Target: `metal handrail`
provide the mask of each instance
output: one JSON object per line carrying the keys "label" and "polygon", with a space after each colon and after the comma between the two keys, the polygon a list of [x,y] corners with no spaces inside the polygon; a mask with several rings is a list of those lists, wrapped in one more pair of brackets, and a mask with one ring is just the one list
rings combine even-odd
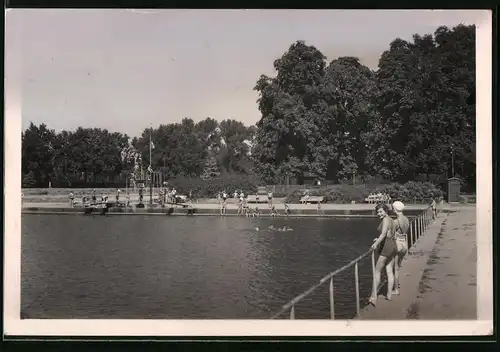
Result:
{"label": "metal handrail", "polygon": [[[355,270],[356,309],[358,318],[360,314],[359,280],[358,269],[358,263],[370,254],[371,254],[372,264],[372,273],[375,274],[375,251],[370,248],[370,249],[347,264],[333,271],[322,278],[315,284],[305,291],[294,298],[284,305],[283,305],[281,309],[270,318],[274,320],[290,309],[290,319],[295,319],[295,305],[309,295],[329,280],[330,316],[331,319],[335,319],[334,298],[333,291],[334,293],[333,277],[354,266]],[[430,224],[433,220],[432,211],[432,207],[429,206],[409,222],[409,234],[406,234],[406,239],[408,246],[408,255],[410,252],[410,248],[414,246],[427,229]],[[383,284],[382,281],[376,292],[378,292]],[[438,208],[438,214],[440,211]]]}

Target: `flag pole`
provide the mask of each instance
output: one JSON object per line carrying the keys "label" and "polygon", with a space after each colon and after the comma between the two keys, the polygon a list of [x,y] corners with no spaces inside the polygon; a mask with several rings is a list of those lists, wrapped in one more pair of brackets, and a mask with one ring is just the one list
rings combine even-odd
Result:
{"label": "flag pole", "polygon": [[153,181],[152,162],[152,142],[151,138],[152,130],[152,125],[151,125],[149,133],[149,147],[150,161],[148,171],[150,175],[149,174],[150,190],[150,204],[153,204]]}

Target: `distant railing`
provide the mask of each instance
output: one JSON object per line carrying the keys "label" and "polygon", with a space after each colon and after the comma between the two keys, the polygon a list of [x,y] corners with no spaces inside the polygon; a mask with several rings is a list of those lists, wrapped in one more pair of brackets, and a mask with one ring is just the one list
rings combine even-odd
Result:
{"label": "distant railing", "polygon": [[[317,283],[287,303],[275,314],[270,319],[275,319],[281,316],[289,310],[289,319],[295,319],[295,305],[308,296],[325,283],[329,281],[329,293],[330,319],[335,319],[335,312],[334,289],[333,278],[339,274],[354,266],[356,302],[356,316],[358,319],[361,315],[359,279],[359,262],[371,255],[372,275],[375,273],[375,251],[371,249],[342,267],[332,272],[325,276]],[[415,245],[425,232],[434,219],[433,211],[431,205],[410,221],[409,233],[405,236],[408,246],[408,254],[410,254],[410,249]],[[377,292],[382,288],[383,281],[377,289]]]}

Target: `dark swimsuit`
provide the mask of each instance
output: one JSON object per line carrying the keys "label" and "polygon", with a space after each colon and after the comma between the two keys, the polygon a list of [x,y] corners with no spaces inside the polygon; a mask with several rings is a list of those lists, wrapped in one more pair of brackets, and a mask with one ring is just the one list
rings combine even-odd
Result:
{"label": "dark swimsuit", "polygon": [[[394,230],[393,226],[394,226],[392,219],[390,219],[391,223],[391,228],[387,231],[389,231],[391,236],[390,237],[386,235],[384,239],[380,244],[378,248],[379,255],[383,256],[387,258],[392,258],[397,252],[397,247],[394,235]],[[382,229],[383,221],[385,220],[382,220],[377,229],[380,232]]]}

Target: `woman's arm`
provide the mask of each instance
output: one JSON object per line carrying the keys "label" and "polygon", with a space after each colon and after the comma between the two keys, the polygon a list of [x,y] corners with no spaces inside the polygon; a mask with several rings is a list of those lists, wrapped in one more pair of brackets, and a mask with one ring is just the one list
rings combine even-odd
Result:
{"label": "woman's arm", "polygon": [[373,247],[378,247],[379,244],[383,241],[386,236],[390,225],[389,226],[389,221],[393,221],[392,219],[388,218],[384,218],[382,225],[382,227],[381,232],[379,236],[375,241],[373,245]]}

